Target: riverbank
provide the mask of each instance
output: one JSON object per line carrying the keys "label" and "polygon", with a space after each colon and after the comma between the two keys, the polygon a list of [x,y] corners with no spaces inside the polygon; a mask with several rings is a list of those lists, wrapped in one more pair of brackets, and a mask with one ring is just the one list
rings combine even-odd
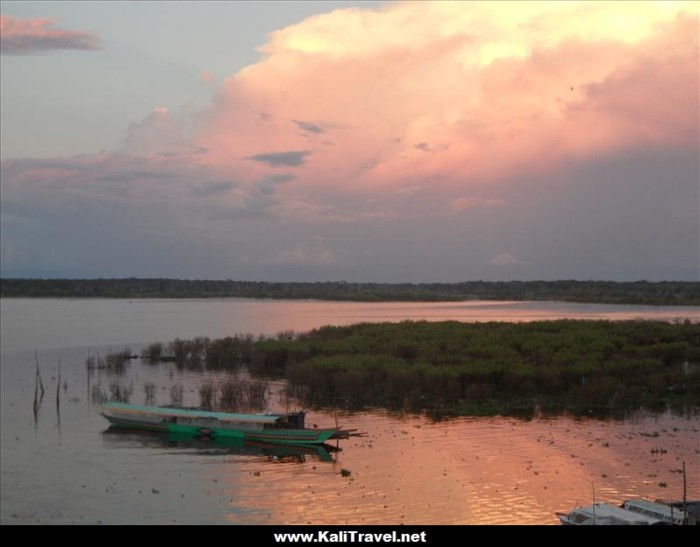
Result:
{"label": "riverbank", "polygon": [[360,283],[336,282],[301,283],[218,280],[146,279],[28,279],[7,278],[0,280],[0,296],[44,298],[54,297],[89,298],[217,298],[232,297],[286,299],[311,299],[372,302],[385,301],[455,301],[478,300],[519,301],[556,301],[589,303],[681,306],[700,305],[700,283],[675,281],[653,282],[571,281],[522,281],[494,282],[474,281],[455,283]]}

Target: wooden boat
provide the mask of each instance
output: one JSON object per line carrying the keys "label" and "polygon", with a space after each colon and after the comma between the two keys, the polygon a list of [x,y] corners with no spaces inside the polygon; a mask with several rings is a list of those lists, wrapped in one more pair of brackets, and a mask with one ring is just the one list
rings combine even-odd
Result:
{"label": "wooden boat", "polygon": [[230,438],[269,443],[298,445],[321,444],[331,439],[347,438],[352,432],[338,428],[318,429],[309,429],[304,427],[305,412],[299,412],[284,414],[240,414],[216,412],[196,409],[144,406],[113,402],[108,402],[103,405],[101,414],[114,426],[198,436],[208,436],[214,438]]}

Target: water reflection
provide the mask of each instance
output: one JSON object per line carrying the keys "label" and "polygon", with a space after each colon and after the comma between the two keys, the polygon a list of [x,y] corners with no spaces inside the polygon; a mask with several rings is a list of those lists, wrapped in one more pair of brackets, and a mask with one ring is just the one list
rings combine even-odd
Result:
{"label": "water reflection", "polygon": [[324,462],[335,462],[333,454],[341,450],[336,446],[326,444],[315,446],[282,445],[231,438],[194,437],[175,433],[160,433],[111,426],[101,434],[107,448],[133,448],[137,447],[148,448],[163,448],[174,449],[183,454],[198,456],[226,455],[249,456],[265,456],[271,461],[277,463],[304,463],[308,458]]}
{"label": "water reflection", "polygon": [[[684,482],[679,471],[686,462],[688,499],[700,498],[700,422],[696,413],[680,416],[639,412],[618,420],[575,419],[568,416],[515,418],[481,417],[433,420],[423,415],[403,415],[376,410],[337,414],[342,427],[364,430],[369,436],[340,441],[341,450],[266,446],[175,438],[157,434],[111,431],[90,396],[93,386],[110,396],[110,384],[117,380],[134,388],[131,400],[138,404],[151,395],[153,404],[170,404],[172,385],[183,385],[183,406],[199,406],[202,396],[199,389],[210,382],[219,385],[232,378],[224,372],[179,370],[173,362],[154,366],[134,360],[122,376],[109,375],[105,368],[93,371],[86,391],[86,349],[41,353],[41,375],[49,400],[60,382],[60,443],[56,440],[58,412],[51,401],[37,409],[39,421],[33,421],[32,406],[37,380],[34,351],[0,361],[2,498],[0,517],[1,523],[177,523],[318,524],[558,524],[553,512],[590,503],[592,483],[598,499],[616,503],[632,498],[679,498]],[[270,382],[269,412],[287,411],[283,383]],[[306,422],[323,427],[335,425],[335,411],[310,410]],[[104,356],[111,348],[99,348]]]}

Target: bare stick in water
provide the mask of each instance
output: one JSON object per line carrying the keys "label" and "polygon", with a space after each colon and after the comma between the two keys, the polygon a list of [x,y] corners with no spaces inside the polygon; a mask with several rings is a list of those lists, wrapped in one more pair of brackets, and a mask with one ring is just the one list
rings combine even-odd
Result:
{"label": "bare stick in water", "polygon": [[39,402],[43,401],[45,391],[41,377],[40,373],[40,369],[38,357],[38,352],[35,351],[36,371],[36,375],[41,392]]}
{"label": "bare stick in water", "polygon": [[34,395],[33,410],[35,426],[36,427],[38,420],[38,377],[36,373],[35,376],[35,386]]}
{"label": "bare stick in water", "polygon": [[61,375],[61,361],[59,358],[58,363],[58,376],[56,392],[56,401],[57,419],[59,435],[60,435],[61,420],[60,407],[60,397]]}
{"label": "bare stick in water", "polygon": [[[59,409],[60,403],[60,397],[61,375],[61,361],[59,358],[58,363],[58,376],[56,394],[56,400],[57,410]],[[59,412],[60,414],[60,409]]]}

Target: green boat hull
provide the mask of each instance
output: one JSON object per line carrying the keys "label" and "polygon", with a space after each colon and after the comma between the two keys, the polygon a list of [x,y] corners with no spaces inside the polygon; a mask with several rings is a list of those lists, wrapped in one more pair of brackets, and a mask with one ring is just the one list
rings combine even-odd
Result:
{"label": "green boat hull", "polygon": [[[216,425],[210,425],[179,423],[175,420],[154,421],[153,416],[160,412],[172,412],[167,409],[148,408],[153,411],[150,419],[139,419],[138,412],[146,408],[129,405],[106,404],[104,408],[112,413],[103,413],[104,417],[110,422],[112,426],[125,428],[164,432],[175,435],[202,436],[207,436],[211,438],[228,439],[290,445],[305,445],[322,444],[332,438],[337,433],[337,429],[308,429],[273,427],[265,428],[243,429],[232,427],[220,427]],[[136,410],[136,413],[119,414],[113,411],[120,410]],[[197,415],[204,414],[198,411]]]}
{"label": "green boat hull", "polygon": [[215,428],[204,428],[175,424],[168,424],[168,432],[174,434],[182,434],[198,436],[201,435],[207,435],[216,438],[224,438],[239,439],[247,441],[255,441],[268,442],[280,444],[322,444],[331,438],[336,430],[302,430],[286,429],[251,431],[235,430]]}

